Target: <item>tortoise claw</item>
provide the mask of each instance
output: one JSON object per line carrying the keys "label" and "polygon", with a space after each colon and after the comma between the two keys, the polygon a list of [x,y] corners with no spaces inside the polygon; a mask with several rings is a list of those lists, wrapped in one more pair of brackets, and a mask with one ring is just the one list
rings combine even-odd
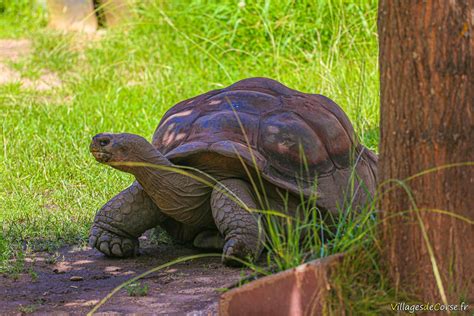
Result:
{"label": "tortoise claw", "polygon": [[224,246],[223,251],[223,255],[222,260],[225,265],[233,267],[240,267],[244,265],[241,261],[235,260],[235,258],[239,259],[245,262],[252,258],[252,251],[246,247],[246,245],[244,241],[235,238],[231,238],[233,239],[228,240]]}
{"label": "tortoise claw", "polygon": [[91,229],[89,240],[89,244],[92,248],[96,248],[107,256],[114,257],[122,258],[131,257],[138,255],[139,243],[137,238],[133,240],[128,238],[117,235],[111,232],[96,226]]}

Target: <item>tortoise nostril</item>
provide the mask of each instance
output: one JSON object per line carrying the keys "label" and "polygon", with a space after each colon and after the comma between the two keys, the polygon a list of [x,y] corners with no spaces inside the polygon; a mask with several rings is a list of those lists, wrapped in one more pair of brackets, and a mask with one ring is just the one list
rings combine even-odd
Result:
{"label": "tortoise nostril", "polygon": [[111,141],[107,139],[103,139],[99,141],[99,145],[103,147],[108,145],[110,142]]}

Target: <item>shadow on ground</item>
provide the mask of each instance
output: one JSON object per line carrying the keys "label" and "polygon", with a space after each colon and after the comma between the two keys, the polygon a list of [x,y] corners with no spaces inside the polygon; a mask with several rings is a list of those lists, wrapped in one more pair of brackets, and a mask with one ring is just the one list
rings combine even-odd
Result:
{"label": "shadow on ground", "polygon": [[[93,306],[117,286],[142,272],[177,258],[199,253],[195,250],[176,245],[161,245],[153,247],[149,246],[143,249],[140,257],[128,259],[111,259],[89,248],[77,249],[73,247],[64,248],[54,257],[46,253],[37,253],[26,259],[30,273],[21,274],[17,279],[5,275],[0,276],[0,313],[31,313],[36,314],[63,313],[83,315],[90,311]],[[98,311],[125,314],[131,313],[146,314],[177,314],[181,315],[189,313],[206,315],[217,313],[217,303],[221,289],[230,286],[239,280],[241,270],[229,268],[222,265],[219,258],[203,258],[175,265],[147,276],[141,281],[148,286],[147,296],[132,297],[124,288],[116,294]]]}

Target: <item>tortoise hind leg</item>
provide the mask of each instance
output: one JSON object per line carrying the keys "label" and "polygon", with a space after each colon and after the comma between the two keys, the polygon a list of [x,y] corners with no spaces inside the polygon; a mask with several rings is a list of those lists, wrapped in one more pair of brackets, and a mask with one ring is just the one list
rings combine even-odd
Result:
{"label": "tortoise hind leg", "polygon": [[206,249],[211,249],[222,250],[225,243],[225,242],[221,234],[216,230],[205,230],[200,232],[195,236],[195,237],[193,241],[193,246],[197,248]]}
{"label": "tortoise hind leg", "polygon": [[146,193],[138,182],[134,182],[130,187],[124,190],[114,197],[108,202],[97,212],[89,237],[89,244],[109,256],[116,257],[129,257],[138,254],[139,247],[138,238],[147,230],[154,227],[165,220],[166,216],[160,212],[158,208]]}
{"label": "tortoise hind leg", "polygon": [[249,209],[256,209],[256,203],[249,184],[243,180],[237,179],[226,179],[217,184],[211,195],[211,208],[215,223],[220,233],[224,236],[225,242],[223,249],[223,262],[231,266],[238,263],[230,257],[235,257],[244,260],[256,260],[259,256],[263,247],[263,230],[260,226],[258,216],[249,212],[229,194],[226,188],[238,197]]}
{"label": "tortoise hind leg", "polygon": [[195,227],[181,223],[169,217],[158,225],[165,230],[172,239],[176,242],[180,244],[187,244],[193,241],[194,237],[198,234],[200,230],[199,227]]}
{"label": "tortoise hind leg", "polygon": [[171,218],[168,218],[163,222],[158,225],[163,228],[174,241],[181,244],[188,245],[192,244],[194,247],[207,250],[211,249],[215,249],[222,250],[224,243],[223,237],[221,235],[216,229],[204,229],[204,231],[202,227],[195,227],[178,222]]}

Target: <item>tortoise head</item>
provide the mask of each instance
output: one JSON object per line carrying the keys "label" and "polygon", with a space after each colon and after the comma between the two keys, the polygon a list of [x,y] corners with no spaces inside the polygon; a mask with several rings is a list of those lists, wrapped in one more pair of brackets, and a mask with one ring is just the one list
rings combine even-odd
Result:
{"label": "tortoise head", "polygon": [[120,170],[129,172],[130,166],[120,165],[121,162],[146,162],[148,157],[152,156],[149,154],[156,154],[157,150],[144,138],[138,135],[126,133],[117,134],[107,133],[101,133],[93,137],[90,146],[90,151],[98,162],[111,165],[115,168]]}

